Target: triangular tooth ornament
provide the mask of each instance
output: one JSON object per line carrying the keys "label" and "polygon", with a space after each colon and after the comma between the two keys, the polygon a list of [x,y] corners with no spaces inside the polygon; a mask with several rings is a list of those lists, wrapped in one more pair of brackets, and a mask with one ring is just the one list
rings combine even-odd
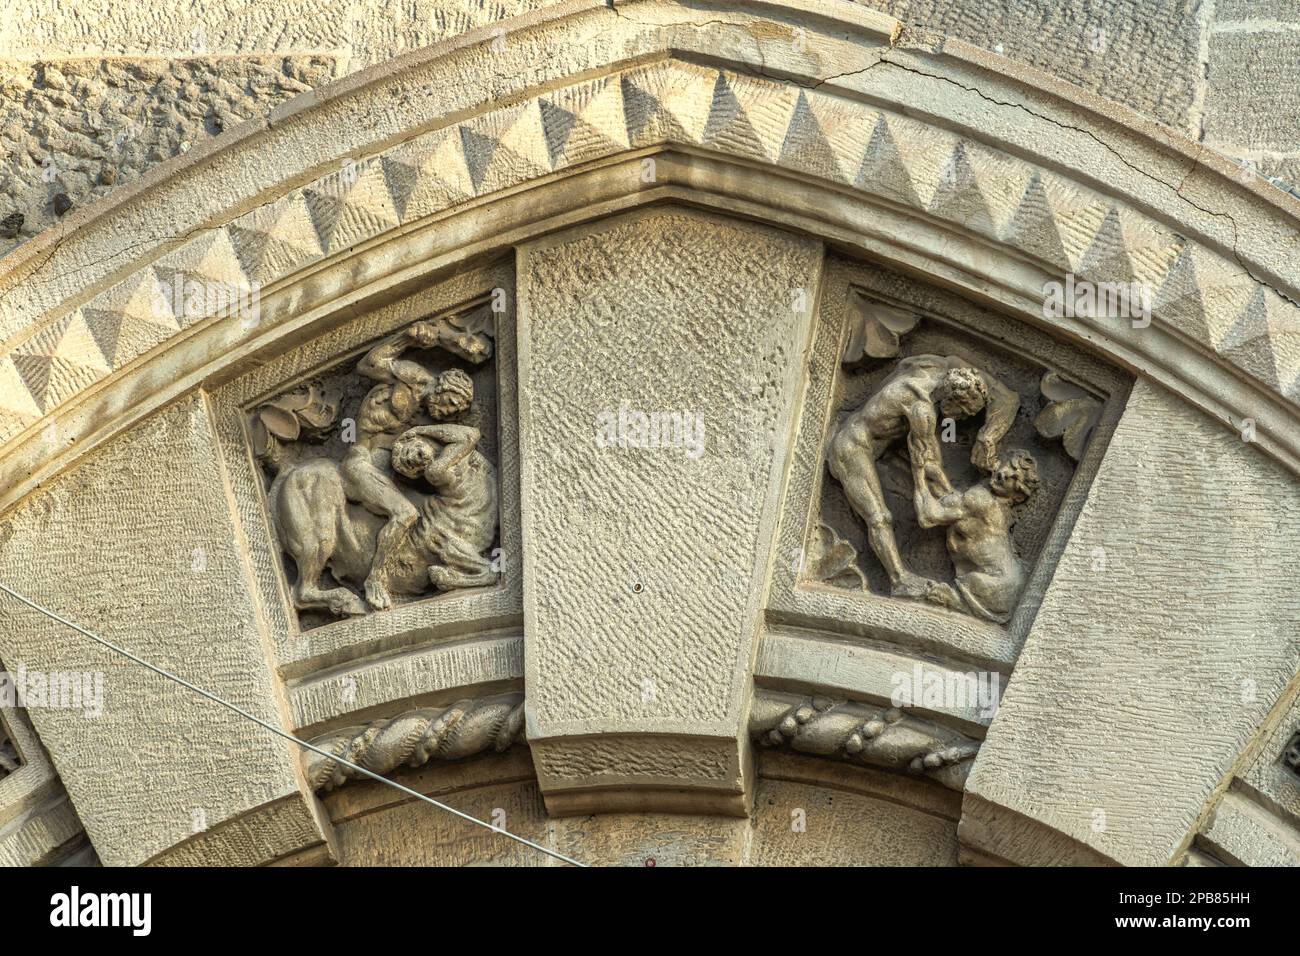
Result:
{"label": "triangular tooth ornament", "polygon": [[[788,133],[783,148],[781,164],[797,168],[820,168],[824,164],[830,166],[823,175],[830,180],[847,184],[854,184],[880,113],[865,113],[863,104],[816,92],[801,91],[800,100],[807,107],[810,125],[802,127],[809,132]],[[791,131],[795,130],[800,108],[796,102],[796,109],[791,119]],[[795,151],[789,163],[784,158],[786,149]],[[795,165],[798,158],[807,163],[805,167]],[[823,145],[828,157],[823,152]]]}
{"label": "triangular tooth ornament", "polygon": [[855,185],[864,190],[910,206],[921,207],[921,201],[914,187],[892,133],[888,115],[880,112],[871,132],[854,180]]}
{"label": "triangular tooth ornament", "polygon": [[548,149],[549,159],[552,165],[562,161],[568,141],[578,120],[576,114],[544,97],[539,103],[542,122]]}
{"label": "triangular tooth ornament", "polygon": [[1201,250],[1197,258],[1197,272],[1208,337],[1204,342],[1217,351],[1219,346],[1228,336],[1248,309],[1250,301],[1259,288],[1258,284],[1237,265],[1216,254]]}
{"label": "triangular tooth ornament", "polygon": [[88,325],[82,312],[79,310],[41,330],[11,354],[13,363],[40,408],[47,412],[77,392],[96,382],[109,373],[110,366]]}
{"label": "triangular tooth ornament", "polygon": [[697,145],[701,142],[708,121],[718,74],[717,70],[671,61],[625,74],[621,84],[629,141],[634,148],[668,142]]}
{"label": "triangular tooth ornament", "polygon": [[970,141],[963,141],[962,146],[963,157],[971,173],[992,223],[986,234],[994,239],[1002,236],[1020,207],[1023,197],[1036,171],[1033,167],[1006,154]]}
{"label": "triangular tooth ornament", "polygon": [[1126,247],[1127,257],[1132,267],[1134,279],[1154,291],[1161,286],[1185,244],[1185,240],[1175,232],[1137,214],[1129,207],[1120,207],[1119,214]]}
{"label": "triangular tooth ornament", "polygon": [[232,244],[246,275],[255,283],[264,286],[284,277],[323,256],[324,252],[303,193],[293,193],[274,203],[256,210],[235,221],[229,228]]}
{"label": "triangular tooth ornament", "polygon": [[230,235],[225,228],[208,230],[191,240],[179,249],[163,257],[157,264],[158,270],[174,270],[183,272],[188,276],[227,288],[238,289],[248,289],[250,285],[248,278],[240,262]]}
{"label": "triangular tooth ornament", "polygon": [[768,160],[768,154],[759,135],[754,128],[746,112],[746,107],[737,92],[738,79],[719,72],[716,79],[708,118],[701,140],[702,144],[714,146],[729,154],[763,160]]}
{"label": "triangular tooth ornament", "polygon": [[782,167],[793,169],[833,181],[843,180],[844,171],[807,93],[800,91],[780,148],[777,160]]}
{"label": "triangular tooth ornament", "polygon": [[16,427],[14,433],[39,419],[43,413],[27,382],[19,372],[11,357],[7,356],[0,360],[0,415],[7,423],[8,427]]}
{"label": "triangular tooth ornament", "polygon": [[495,140],[494,148],[483,152],[486,159],[476,180],[477,190],[481,193],[489,193],[550,173],[551,165],[539,105],[535,100],[524,105],[501,110],[471,124],[478,133]]}
{"label": "triangular tooth ornament", "polygon": [[1271,292],[1259,286],[1241,313],[1217,346],[1216,351],[1230,362],[1274,388],[1279,387],[1280,382],[1272,345],[1269,317]]}
{"label": "triangular tooth ornament", "polygon": [[957,136],[926,124],[893,115],[887,115],[887,122],[918,202],[923,209],[927,209],[952,169],[952,159],[959,143]]}
{"label": "triangular tooth ornament", "polygon": [[966,144],[959,142],[949,158],[927,210],[941,218],[967,229],[986,235],[997,234],[994,220],[967,155]]}
{"label": "triangular tooth ornament", "polygon": [[400,219],[389,189],[382,162],[377,159],[345,163],[339,170],[324,177],[303,191],[322,249],[332,252],[355,245],[398,226]]}
{"label": "triangular tooth ornament", "polygon": [[728,73],[724,76],[740,107],[748,128],[756,138],[760,152],[754,157],[770,163],[778,163],[790,129],[804,91],[791,86],[740,74]]}
{"label": "triangular tooth ornament", "polygon": [[560,90],[540,101],[542,125],[545,131],[551,167],[557,168],[612,154],[627,148],[630,144],[626,124],[622,84],[619,79],[604,78],[599,80]]}
{"label": "triangular tooth ornament", "polygon": [[1071,267],[1070,258],[1060,236],[1052,197],[1049,193],[1049,185],[1040,173],[1035,172],[1026,186],[1017,208],[1000,235],[1004,242],[1023,250],[1061,271],[1069,271]]}
{"label": "triangular tooth ornament", "polygon": [[242,314],[254,298],[253,287],[241,265],[229,232],[224,228],[205,232],[155,263],[153,269],[164,295],[172,304],[172,312],[184,328],[207,318],[219,318]]}
{"label": "triangular tooth ornament", "polygon": [[1134,267],[1128,256],[1128,247],[1118,208],[1111,206],[1087,251],[1083,255],[1077,270],[1080,277],[1095,282],[1110,282],[1127,284],[1134,281]]}
{"label": "triangular tooth ornament", "polygon": [[1100,196],[1092,192],[1061,181],[1049,173],[1043,177],[1061,244],[1069,258],[1070,270],[1077,275],[1082,275],[1082,265],[1111,209],[1111,205]]}
{"label": "triangular tooth ornament", "polygon": [[1209,346],[1212,339],[1202,292],[1202,277],[1198,266],[1197,245],[1184,242],[1164,280],[1155,293],[1152,305],[1153,313],[1160,316],[1162,324],[1173,328],[1195,341]]}
{"label": "triangular tooth ornament", "polygon": [[[475,187],[466,159],[462,127],[452,127],[419,137],[400,147],[388,162],[414,171],[414,180],[409,190],[402,195],[399,211],[403,222],[412,222],[437,213],[474,197]],[[390,172],[390,181],[401,177]]]}

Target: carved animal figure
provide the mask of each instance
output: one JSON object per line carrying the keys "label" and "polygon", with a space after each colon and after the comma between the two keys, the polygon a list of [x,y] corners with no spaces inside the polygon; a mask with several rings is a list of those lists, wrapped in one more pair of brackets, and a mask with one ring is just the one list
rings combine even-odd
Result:
{"label": "carved animal figure", "polygon": [[[341,463],[319,458],[289,464],[275,478],[269,493],[271,513],[279,540],[297,564],[298,576],[293,597],[299,609],[322,608],[336,615],[360,615],[367,612],[366,602],[345,587],[322,587],[321,577],[327,568],[336,581],[364,587],[372,568],[381,531],[389,519],[348,500]],[[389,587],[394,595],[415,596],[425,592],[431,582],[441,589],[489,584],[497,575],[480,553],[491,546],[497,532],[496,469],[472,446],[478,440],[478,430],[462,427],[454,472],[464,485],[442,483],[443,494],[422,496],[404,491],[418,515],[390,555]],[[474,514],[462,514],[467,502]],[[432,439],[420,436],[422,447]]]}

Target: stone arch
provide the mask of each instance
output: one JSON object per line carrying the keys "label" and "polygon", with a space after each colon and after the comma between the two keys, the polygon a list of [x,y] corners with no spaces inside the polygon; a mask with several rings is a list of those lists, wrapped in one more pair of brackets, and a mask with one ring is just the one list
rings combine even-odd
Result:
{"label": "stone arch", "polygon": [[[1300,283],[1296,200],[1242,178],[1236,167],[1128,111],[959,43],[904,30],[894,21],[848,5],[805,0],[699,12],[656,0],[608,6],[593,0],[530,13],[511,22],[505,40],[486,28],[365,71],[194,150],[20,248],[0,270],[0,506],[24,507],[46,485],[199,387],[209,393],[355,320],[476,269],[490,275],[519,248],[543,249],[551,237],[649,208],[670,207],[776,228],[914,278],[1066,342],[1159,389],[1139,401],[1199,409],[1221,426],[1197,439],[1217,449],[1248,426],[1256,448],[1272,459],[1258,493],[1282,487],[1300,466]],[[1053,854],[1166,862],[1188,849],[1195,827],[1115,846],[1059,821],[1021,821],[1021,804],[989,782],[963,822],[975,854],[1029,860],[1004,834],[1051,830]],[[1044,288],[1073,276],[1092,282],[1138,283],[1151,293],[1149,324],[1043,313]],[[1259,651],[1277,657],[1273,697],[1240,718],[1253,731],[1276,720],[1291,645],[1277,640]],[[1198,808],[1227,785],[1216,774],[1235,742],[1207,769],[1208,791],[1187,797]],[[819,683],[787,675],[772,682],[781,694]],[[335,715],[292,725],[328,729]],[[647,806],[636,794],[612,809]],[[231,462],[212,464],[225,480]]]}

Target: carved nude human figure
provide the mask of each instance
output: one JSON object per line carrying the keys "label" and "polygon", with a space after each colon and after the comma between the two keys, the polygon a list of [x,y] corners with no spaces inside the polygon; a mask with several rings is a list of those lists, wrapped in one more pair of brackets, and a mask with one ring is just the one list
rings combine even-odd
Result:
{"label": "carved nude human figure", "polygon": [[[954,609],[968,611],[983,618],[1004,624],[1010,618],[1023,589],[1026,576],[1010,535],[1014,520],[1013,507],[1028,501],[1040,484],[1036,460],[1027,452],[1016,448],[998,457],[988,478],[965,491],[952,490],[940,463],[922,436],[908,437],[915,485],[914,499],[918,523],[924,528],[947,527],[946,544],[955,569],[955,588],[939,582],[931,591],[930,600]],[[935,493],[934,484],[945,490]]]}
{"label": "carved nude human figure", "polygon": [[[871,546],[886,571],[893,596],[925,600],[941,584],[907,569],[894,536],[892,515],[886,505],[876,461],[900,439],[913,437],[922,449],[925,461],[940,461],[936,409],[945,417],[969,418],[987,407],[985,422],[978,433],[971,456],[972,464],[986,472],[993,468],[997,444],[1010,428],[1019,406],[1019,395],[960,356],[924,354],[903,358],[871,397],[839,425],[827,445],[828,468],[844,489],[851,506],[866,525]],[[935,479],[945,495],[952,490],[941,468]]]}
{"label": "carved nude human figure", "polygon": [[[408,477],[424,477],[435,489],[417,505],[406,499],[416,517],[408,533],[399,538],[391,556],[387,583],[394,593],[415,596],[427,590],[430,582],[442,590],[491,584],[497,575],[481,552],[489,549],[497,534],[497,495],[495,467],[475,448],[480,432],[470,426],[443,425],[413,427],[396,440],[392,449],[393,464]],[[323,607],[340,616],[365,614],[366,606],[347,588],[323,588],[320,579],[326,568],[337,581],[360,584],[370,577],[385,519],[349,503],[341,464],[319,457],[287,468],[273,483],[269,501],[279,537],[299,567],[295,601],[300,608]]]}
{"label": "carved nude human figure", "polygon": [[[446,422],[472,408],[475,382],[458,367],[436,372],[405,356],[407,350],[440,348],[468,362],[482,362],[492,354],[492,341],[483,321],[471,315],[417,322],[381,341],[358,362],[354,373],[376,382],[362,398],[355,419],[355,441],[345,434],[340,458],[313,452],[311,443],[324,437],[338,410],[316,383],[300,386],[259,406],[252,415],[254,452],[274,477],[268,492],[268,505],[279,541],[297,567],[293,598],[299,609],[321,608],[337,615],[356,615],[391,606],[394,594],[415,596],[435,587],[441,590],[489,583],[488,562],[478,553],[490,547],[497,530],[495,469],[477,449],[479,430]],[[428,482],[434,494],[424,494],[398,481],[394,452],[407,431],[412,433],[402,448],[403,475]],[[322,581],[327,572],[338,582],[359,585],[366,598]]]}
{"label": "carved nude human figure", "polygon": [[427,547],[437,555],[441,563],[429,565],[429,580],[440,589],[480,586],[491,583],[498,574],[483,554],[494,543],[497,527],[497,483],[495,467],[475,448],[480,436],[478,429],[456,424],[438,424],[411,428],[398,439],[392,450],[393,467],[408,478],[422,477],[436,492],[430,500],[428,526],[422,533]]}
{"label": "carved nude human figure", "polygon": [[393,571],[393,555],[418,518],[417,509],[397,487],[389,471],[389,448],[425,404],[429,415],[437,421],[452,417],[468,408],[473,398],[472,382],[465,373],[455,368],[436,375],[419,363],[401,357],[407,349],[441,347],[470,361],[481,362],[491,353],[487,338],[467,333],[447,323],[417,322],[380,343],[358,363],[357,372],[378,382],[365,397],[357,417],[357,442],[346,452],[340,467],[346,497],[388,520],[379,532],[373,565],[363,584],[369,605],[378,609],[390,606],[389,579]]}

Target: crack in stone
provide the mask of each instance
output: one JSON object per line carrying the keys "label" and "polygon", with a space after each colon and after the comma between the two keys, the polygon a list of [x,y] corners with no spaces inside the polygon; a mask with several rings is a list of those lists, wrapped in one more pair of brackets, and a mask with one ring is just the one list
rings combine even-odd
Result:
{"label": "crack in stone", "polygon": [[1001,101],[976,88],[959,82],[952,78],[932,73],[889,59],[887,53],[882,56],[882,60],[905,71],[944,82],[976,95],[987,102],[1000,106],[1015,108],[1064,130],[1082,133],[1093,140],[1128,168],[1149,180],[1169,189],[1180,199],[1196,209],[1212,217],[1225,219],[1231,226],[1232,233],[1231,254],[1243,274],[1260,285],[1270,289],[1293,306],[1300,307],[1300,303],[1273,284],[1258,277],[1243,260],[1238,250],[1239,226],[1232,212],[1208,209],[1184,194],[1182,188],[1200,166],[1200,158],[1204,153],[1204,147],[1198,145],[1198,152],[1190,161],[1186,172],[1179,183],[1175,185],[1132,163],[1102,138],[1090,130],[1064,123],[1052,117],[1039,113],[1020,103]]}

